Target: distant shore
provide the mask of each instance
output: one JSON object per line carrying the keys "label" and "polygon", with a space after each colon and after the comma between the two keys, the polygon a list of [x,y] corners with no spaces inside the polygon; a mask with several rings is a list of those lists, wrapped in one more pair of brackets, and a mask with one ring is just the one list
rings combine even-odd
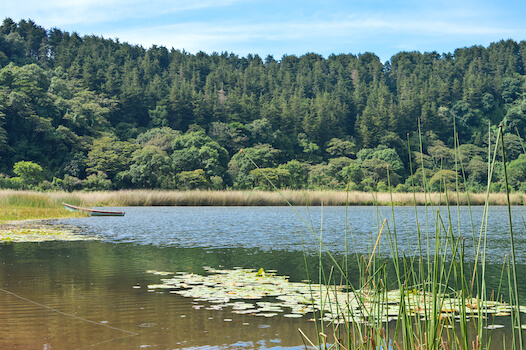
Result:
{"label": "distant shore", "polygon": [[[407,206],[418,205],[456,205],[458,200],[459,205],[483,205],[486,200],[486,194],[451,193],[447,195],[438,193],[377,193],[334,191],[309,191],[287,190],[278,192],[260,191],[205,191],[199,190],[187,191],[126,190],[102,192],[44,192],[0,190],[0,242],[30,242],[54,240],[82,240],[95,238],[76,234],[73,230],[43,224],[40,220],[83,216],[83,214],[68,211],[63,207],[62,202],[88,207],[103,206],[285,206],[289,204],[295,206],[343,206],[378,205],[382,206],[391,204]],[[506,205],[507,197],[505,193],[491,193],[488,198],[488,205]],[[526,205],[526,195],[521,193],[512,193],[509,201],[513,205]]]}

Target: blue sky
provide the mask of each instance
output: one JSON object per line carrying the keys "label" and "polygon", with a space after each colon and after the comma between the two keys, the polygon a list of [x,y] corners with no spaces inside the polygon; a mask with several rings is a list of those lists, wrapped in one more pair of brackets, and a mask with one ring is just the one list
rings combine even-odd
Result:
{"label": "blue sky", "polygon": [[384,62],[400,51],[435,51],[439,53],[452,52],[457,48],[476,45],[486,46],[501,39],[526,40],[526,0],[398,0],[266,0],[262,1],[246,0],[52,0],[3,0],[0,4],[0,14],[17,22],[21,19],[31,19],[47,29],[55,27],[82,35],[95,35],[141,45],[147,48],[154,44],[187,51],[191,53],[202,51],[209,53],[226,51],[245,56],[250,53],[265,57],[270,54],[279,59],[286,54],[301,55],[312,51],[327,57],[332,54],[373,52]]}

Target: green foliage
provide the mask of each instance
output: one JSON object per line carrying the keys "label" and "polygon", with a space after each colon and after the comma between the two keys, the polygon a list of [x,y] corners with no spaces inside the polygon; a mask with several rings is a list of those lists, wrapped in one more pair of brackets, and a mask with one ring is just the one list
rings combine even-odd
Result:
{"label": "green foliage", "polygon": [[440,140],[436,140],[431,143],[427,149],[427,152],[430,157],[429,159],[430,163],[430,168],[436,170],[444,168],[449,168],[453,166],[455,158],[454,150],[449,148]]}
{"label": "green foliage", "polygon": [[184,171],[192,171],[200,169],[204,171],[207,178],[214,176],[218,176],[222,177],[226,171],[228,163],[228,154],[226,150],[213,140],[202,130],[187,133],[175,138],[172,146],[173,150],[172,156],[174,171],[178,173]]}
{"label": "green foliage", "polygon": [[363,161],[361,165],[364,173],[365,178],[372,180],[372,182],[368,184],[373,187],[377,185],[382,180],[385,184],[389,181],[396,186],[399,181],[399,177],[395,177],[395,173],[389,172],[389,165],[386,161],[375,158],[371,158]]}
{"label": "green foliage", "polygon": [[509,184],[517,189],[523,189],[526,182],[526,154],[520,154],[518,158],[510,162],[508,168]]}
{"label": "green foliage", "polygon": [[[447,170],[460,173],[455,164],[455,124],[460,146],[457,153],[466,173],[470,188],[483,188],[487,179],[481,162],[487,160],[487,124],[503,124],[506,131],[507,159],[511,163],[523,153],[521,136],[526,134],[525,72],[523,66],[525,46],[510,40],[493,43],[486,48],[477,46],[458,49],[452,54],[400,52],[384,64],[373,54],[320,56],[313,53],[263,61],[258,55],[239,56],[225,53],[195,54],[153,46],[148,48],[94,36],[81,36],[55,28],[47,30],[28,20],[16,22],[7,18],[0,27],[0,172],[10,173],[14,164],[21,160],[37,162],[42,166],[41,179],[49,182],[41,188],[83,188],[97,179],[105,187],[109,180],[113,188],[174,188],[175,174],[202,169],[207,182],[215,188],[251,188],[254,184],[250,173],[255,167],[241,158],[240,149],[250,152],[259,167],[287,170],[290,174],[289,188],[321,187],[339,189],[350,181],[358,188],[373,189],[382,181],[387,184],[387,167],[392,185],[406,182],[410,173],[407,148],[411,148],[412,161],[430,171]],[[9,186],[26,186],[18,180],[9,180]],[[356,162],[340,163],[345,157]],[[522,186],[518,177],[513,188]],[[423,134],[421,151],[418,134]],[[412,144],[407,146],[407,133]]]}
{"label": "green foliage", "polygon": [[308,183],[310,188],[317,189],[345,189],[345,184],[339,181],[332,175],[334,170],[328,165],[323,164],[313,165],[309,174]]}
{"label": "green foliage", "polygon": [[513,105],[508,109],[504,119],[503,118],[503,123],[507,130],[515,130],[516,128],[524,132],[526,128],[526,100],[524,100],[519,104]]}
{"label": "green foliage", "polygon": [[112,182],[104,172],[99,171],[90,175],[89,175],[83,183],[83,189],[89,191],[106,191],[112,189]]}
{"label": "green foliage", "polygon": [[451,170],[444,169],[438,171],[433,174],[428,183],[431,190],[436,191],[443,191],[447,188],[448,191],[456,191],[456,187],[457,181],[460,185],[461,180],[458,174]]}
{"label": "green foliage", "polygon": [[356,162],[351,162],[349,165],[343,168],[341,174],[344,180],[345,178],[346,182],[350,181],[356,184],[360,184],[364,177],[364,174],[362,169],[360,165]]}
{"label": "green foliage", "polygon": [[0,173],[0,188],[3,189],[7,189],[11,188],[11,186],[10,177]]}
{"label": "green foliage", "polygon": [[291,175],[289,170],[282,168],[258,168],[250,171],[250,176],[252,177],[255,188],[266,190],[273,190],[275,185],[278,188],[289,188],[291,181]]}
{"label": "green foliage", "polygon": [[502,80],[502,95],[501,93],[502,99],[506,102],[512,102],[517,98],[520,96],[521,90],[521,82],[517,79],[511,77],[507,77]]}
{"label": "green foliage", "polygon": [[287,170],[289,174],[289,182],[287,185],[288,188],[293,189],[301,189],[306,187],[310,168],[310,164],[300,162],[296,160],[292,160],[284,164],[280,164],[278,168],[281,169]]}
{"label": "green foliage", "polygon": [[332,156],[337,157],[348,157],[352,158],[355,157],[355,150],[356,146],[354,142],[350,141],[344,141],[337,138],[333,138],[327,143],[326,152]]}
{"label": "green foliage", "polygon": [[150,189],[161,188],[169,189],[174,187],[173,165],[169,156],[163,151],[154,145],[149,145],[137,150],[132,155],[132,163],[128,170],[119,173],[120,180],[131,183],[130,187],[141,188],[146,188]]}
{"label": "green foliage", "polygon": [[100,138],[95,139],[88,153],[88,160],[87,165],[90,167],[86,170],[91,173],[105,173],[110,179],[114,179],[119,172],[127,170],[131,164],[133,152],[138,149],[138,145],[129,142],[119,141],[114,137],[110,136],[104,136]]}
{"label": "green foliage", "polygon": [[278,150],[274,149],[268,145],[264,144],[262,145],[258,145],[254,147],[245,149],[235,154],[230,161],[228,165],[229,172],[236,188],[249,188],[253,186],[253,179],[250,175],[250,172],[256,168],[252,162],[252,161],[260,167],[263,168],[270,168],[275,167],[276,163],[275,160],[279,152]]}
{"label": "green foliage", "polygon": [[200,189],[205,189],[209,187],[209,184],[205,175],[205,171],[202,169],[198,169],[191,171],[183,171],[177,174],[177,188],[187,190]]}
{"label": "green foliage", "polygon": [[357,155],[359,161],[366,172],[370,172],[372,174],[366,175],[378,179],[382,178],[386,180],[387,172],[387,168],[389,167],[391,173],[399,175],[404,172],[404,165],[396,151],[396,150],[381,145],[374,149],[368,149],[366,148],[359,151]]}
{"label": "green foliage", "polygon": [[468,177],[469,182],[472,184],[480,184],[484,185],[487,181],[488,175],[488,163],[478,156],[477,156],[470,160],[465,169]]}
{"label": "green foliage", "polygon": [[298,143],[301,148],[303,153],[303,157],[301,155],[300,158],[304,158],[305,158],[311,161],[315,161],[315,162],[320,160],[319,153],[319,146],[315,143],[309,140],[306,134],[305,133],[302,133],[298,134]]}
{"label": "green foliage", "polygon": [[172,129],[168,127],[164,127],[160,128],[154,128],[147,131],[137,136],[136,142],[144,146],[149,145],[155,146],[164,151],[169,152],[173,151],[173,146],[174,140],[178,137],[182,135],[181,132]]}
{"label": "green foliage", "polygon": [[39,165],[30,161],[21,161],[14,164],[13,172],[20,177],[20,181],[23,186],[29,186],[37,184],[41,180],[42,167]]}

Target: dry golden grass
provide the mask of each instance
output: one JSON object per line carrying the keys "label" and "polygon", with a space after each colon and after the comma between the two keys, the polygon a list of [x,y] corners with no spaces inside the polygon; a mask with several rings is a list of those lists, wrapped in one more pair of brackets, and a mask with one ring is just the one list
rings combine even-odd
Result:
{"label": "dry golden grass", "polygon": [[[0,194],[0,205],[5,206],[52,208],[60,208],[62,201],[77,205],[86,206],[278,206],[287,205],[286,200],[295,206],[310,205],[308,206],[370,205],[375,204],[388,206],[391,202],[396,205],[446,204],[446,198],[450,205],[455,205],[458,197],[460,205],[483,205],[486,199],[486,194],[470,194],[462,193],[458,195],[451,193],[447,197],[442,193],[378,193],[334,191],[314,191],[284,190],[279,192],[263,191],[208,191],[204,190],[182,191],[128,190],[105,192],[48,192],[44,193],[38,192],[2,190]],[[506,193],[494,193],[489,196],[489,205],[506,205]],[[526,195],[519,193],[510,194],[510,204],[517,205],[526,204]]]}

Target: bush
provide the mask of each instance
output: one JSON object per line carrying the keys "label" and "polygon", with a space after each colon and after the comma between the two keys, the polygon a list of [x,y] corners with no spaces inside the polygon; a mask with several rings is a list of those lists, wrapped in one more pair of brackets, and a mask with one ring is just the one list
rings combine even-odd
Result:
{"label": "bush", "polygon": [[10,181],[10,177],[6,175],[0,173],[0,188],[6,189],[10,189],[11,187],[12,186]]}
{"label": "bush", "polygon": [[405,193],[410,192],[412,187],[406,184],[399,184],[394,188],[394,192]]}
{"label": "bush", "polygon": [[220,190],[224,188],[223,178],[219,176],[211,176],[210,179],[210,183],[211,189],[216,190]]}
{"label": "bush", "polygon": [[379,181],[376,186],[376,191],[379,192],[389,192],[389,188],[385,182],[383,181]]}
{"label": "bush", "polygon": [[203,169],[198,169],[193,171],[183,171],[176,175],[177,183],[177,187],[181,189],[187,190],[200,189],[206,189],[210,186],[205,176],[205,173]]}
{"label": "bush", "polygon": [[286,188],[290,186],[291,180],[291,175],[289,169],[277,168],[258,168],[260,169],[255,169],[250,172],[250,175],[254,181],[254,185],[261,189],[267,190],[271,190],[274,188],[273,185],[279,188]]}
{"label": "bush", "polygon": [[14,177],[9,179],[10,183],[10,188],[13,189],[22,189],[24,186],[24,182],[21,177]]}
{"label": "bush", "polygon": [[41,178],[41,174],[43,170],[41,166],[33,162],[29,161],[20,161],[14,164],[13,169],[14,173],[20,177],[22,185],[25,186],[30,186],[35,185],[39,182]]}
{"label": "bush", "polygon": [[105,173],[99,171],[95,174],[92,174],[87,177],[87,179],[82,181],[83,186],[85,190],[90,191],[99,191],[110,190],[112,186],[112,182],[107,177]]}
{"label": "bush", "polygon": [[83,183],[79,178],[68,175],[65,175],[63,180],[59,181],[57,181],[57,185],[62,189],[65,191],[70,192],[78,190],[81,190],[83,187]]}

